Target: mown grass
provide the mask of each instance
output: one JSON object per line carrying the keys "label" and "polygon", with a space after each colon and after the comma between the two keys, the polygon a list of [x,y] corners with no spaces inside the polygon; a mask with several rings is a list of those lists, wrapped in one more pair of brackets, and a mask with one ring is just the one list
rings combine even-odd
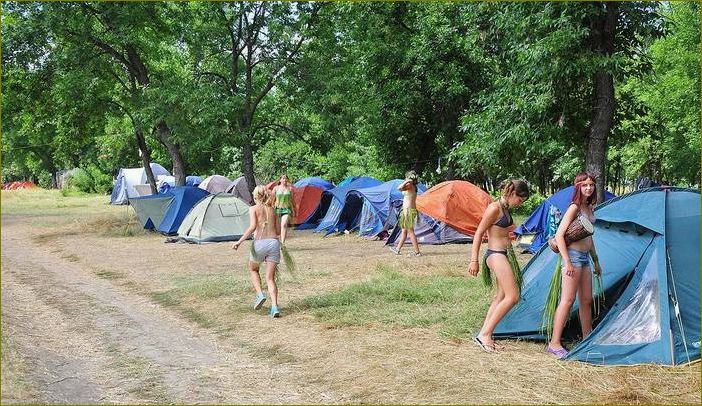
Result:
{"label": "mown grass", "polygon": [[231,306],[239,302],[239,298],[250,291],[249,285],[244,280],[238,280],[230,271],[220,273],[211,273],[176,277],[172,281],[173,287],[164,291],[152,292],[150,295],[153,301],[162,306],[174,308],[185,318],[205,328],[210,328],[217,324],[214,319],[216,315],[207,310],[203,310],[198,307],[202,304],[206,305],[220,300]]}
{"label": "mown grass", "polygon": [[33,385],[28,378],[29,368],[21,357],[14,342],[7,333],[7,329],[3,324],[3,331],[5,334],[0,335],[2,348],[0,350],[2,362],[2,368],[0,388],[2,395],[1,399],[3,403],[19,403],[26,402],[32,399],[37,399],[38,390]]}
{"label": "mown grass", "polygon": [[403,274],[385,266],[378,266],[378,276],[367,281],[352,284],[340,291],[311,296],[290,304],[299,311],[308,311],[323,322],[333,326],[369,325],[376,324],[415,327],[436,328],[442,336],[458,339],[466,339],[481,325],[491,298],[491,291],[479,284],[477,279],[460,276],[446,276],[436,275],[416,277]]}

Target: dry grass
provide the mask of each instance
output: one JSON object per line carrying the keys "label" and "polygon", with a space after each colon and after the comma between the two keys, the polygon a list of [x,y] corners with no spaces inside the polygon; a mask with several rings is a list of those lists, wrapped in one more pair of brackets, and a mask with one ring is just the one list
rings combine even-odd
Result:
{"label": "dry grass", "polygon": [[[127,238],[114,238],[132,221],[125,217],[124,207],[109,208],[92,203],[80,210],[88,220],[76,221],[77,211],[62,219],[65,232],[49,234],[49,227],[33,227],[38,243],[55,245],[59,255],[77,255],[82,266],[106,280],[149,298],[152,302],[173,310],[199,327],[217,333],[225,342],[238,346],[274,367],[296,371],[290,383],[302,393],[318,393],[308,403],[456,403],[479,404],[641,404],[700,404],[700,365],[665,367],[656,366],[600,367],[574,362],[561,362],[545,354],[541,343],[510,341],[500,354],[485,354],[467,339],[479,326],[490,298],[477,278],[466,278],[468,245],[423,246],[424,258],[393,256],[382,243],[345,235],[324,238],[314,233],[294,231],[287,244],[298,265],[295,279],[282,272],[280,294],[283,318],[274,320],[250,309],[253,297],[246,266],[247,246],[235,253],[228,243],[199,245],[163,243],[164,237],[150,233],[135,233]],[[530,256],[520,255],[522,265]]]}

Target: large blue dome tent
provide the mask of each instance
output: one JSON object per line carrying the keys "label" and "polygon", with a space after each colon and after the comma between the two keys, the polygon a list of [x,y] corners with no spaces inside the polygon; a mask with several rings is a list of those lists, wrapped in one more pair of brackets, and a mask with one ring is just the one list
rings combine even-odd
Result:
{"label": "large blue dome tent", "polygon": [[[700,191],[690,189],[658,187],[641,190],[609,200],[596,208],[595,234],[593,238],[603,271],[603,282],[607,304],[592,333],[572,349],[566,359],[608,365],[627,365],[647,363],[671,365],[683,364],[700,359]],[[546,245],[532,258],[523,271],[524,282],[520,301],[497,326],[494,337],[523,337],[535,339],[546,339],[542,333],[542,315],[557,257]],[[571,327],[577,323],[577,303],[570,316]]]}

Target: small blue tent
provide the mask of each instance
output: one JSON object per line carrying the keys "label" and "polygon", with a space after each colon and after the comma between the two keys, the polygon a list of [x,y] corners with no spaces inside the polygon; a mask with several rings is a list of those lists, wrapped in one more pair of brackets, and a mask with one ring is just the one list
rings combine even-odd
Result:
{"label": "small blue tent", "polygon": [[[414,229],[419,244],[439,245],[449,243],[469,243],[473,241],[473,238],[458,231],[445,223],[420,212],[419,218]],[[386,245],[394,244],[400,236],[401,231],[401,227],[395,227],[386,242]],[[400,212],[394,214],[395,218],[394,223],[395,223]],[[410,243],[409,236],[405,243]]]}
{"label": "small blue tent", "polygon": [[[648,363],[675,365],[700,359],[700,190],[658,187],[641,190],[613,199],[598,206],[595,212],[596,216],[594,241],[603,271],[603,282],[607,303],[592,333],[570,351],[566,359],[611,365],[626,365]],[[523,270],[523,288],[520,301],[497,326],[494,336],[544,339],[542,332],[542,314],[557,256],[547,247],[543,247]],[[577,304],[570,314],[570,327],[577,332]]]}
{"label": "small blue tent", "polygon": [[346,194],[351,190],[366,187],[376,186],[383,182],[369,177],[359,177],[344,186],[338,186],[332,189],[327,190],[322,193],[320,204],[312,215],[308,218],[306,222],[298,226],[298,229],[306,229],[315,228],[315,232],[326,230],[336,224],[346,200]]}
{"label": "small blue tent", "polygon": [[342,180],[337,186],[337,187],[341,187],[346,186],[357,179],[359,179],[359,177],[351,176]]}
{"label": "small blue tent", "polygon": [[167,192],[154,195],[151,195],[129,199],[130,205],[132,205],[145,229],[154,229],[162,233],[169,235],[175,234],[184,218],[194,205],[210,193],[200,188],[191,186],[171,187]]}
{"label": "small blue tent", "polygon": [[[374,237],[384,230],[387,230],[393,227],[396,221],[398,212],[402,206],[403,196],[402,192],[398,190],[398,186],[405,181],[402,179],[395,179],[377,186],[366,188],[352,190],[347,194],[347,202],[340,218],[355,216],[354,220],[346,223],[346,229],[350,231],[359,228],[359,236],[370,238]],[[352,212],[356,207],[348,202],[351,199],[362,199],[362,205],[359,216],[358,212]],[[422,194],[426,189],[426,185],[419,183],[417,187],[418,194]]]}
{"label": "small blue tent", "polygon": [[294,183],[293,187],[301,188],[307,186],[314,186],[319,188],[323,190],[326,190],[334,188],[334,185],[330,182],[322,178],[318,177],[310,177],[301,179]]}
{"label": "small blue tent", "polygon": [[[533,238],[528,245],[524,247],[526,251],[533,253],[537,252],[547,241],[549,237],[554,236],[562,214],[566,211],[571,201],[574,189],[574,186],[569,186],[557,192],[542,202],[522,224],[513,231],[519,236],[533,235]],[[605,201],[612,199],[616,196],[606,191],[605,192]]]}

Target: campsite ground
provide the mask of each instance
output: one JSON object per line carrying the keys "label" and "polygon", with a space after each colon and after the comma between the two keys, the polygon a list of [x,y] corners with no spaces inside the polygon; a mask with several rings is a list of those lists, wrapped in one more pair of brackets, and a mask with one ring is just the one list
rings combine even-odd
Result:
{"label": "campsite ground", "polygon": [[490,295],[477,278],[464,277],[468,245],[424,246],[424,258],[395,257],[382,244],[349,235],[324,238],[309,232],[294,232],[288,244],[299,266],[294,277],[284,271],[281,276],[282,318],[273,320],[250,309],[253,296],[244,266],[248,250],[232,251],[228,243],[202,245],[164,244],[164,237],[139,230],[129,208],[109,206],[106,197],[65,197],[54,191],[2,191],[2,403],[503,403],[536,404],[555,403],[700,404],[700,364],[677,367],[642,366],[626,367],[601,367],[556,360],[543,352],[543,343],[509,341],[500,355],[482,353],[469,339],[478,328]]}

